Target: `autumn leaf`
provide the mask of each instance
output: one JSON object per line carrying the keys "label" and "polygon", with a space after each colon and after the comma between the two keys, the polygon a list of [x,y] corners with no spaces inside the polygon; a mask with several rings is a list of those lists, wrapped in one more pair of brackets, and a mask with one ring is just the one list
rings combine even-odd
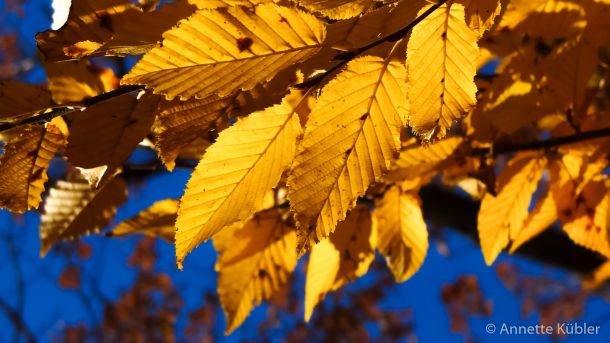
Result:
{"label": "autumn leaf", "polygon": [[346,220],[338,225],[337,230],[328,237],[312,247],[306,274],[305,297],[305,321],[309,321],[314,309],[324,298],[328,292],[335,290],[365,274],[374,258],[374,252],[377,242],[376,233],[373,226],[369,208],[365,205],[359,205],[351,211]]}
{"label": "autumn leaf", "polygon": [[182,261],[188,253],[202,242],[210,238],[226,226],[248,218],[264,206],[263,198],[268,190],[276,186],[282,174],[294,157],[296,140],[302,130],[294,108],[284,102],[240,119],[233,125],[222,132],[214,144],[210,146],[192,174],[180,203],[176,225],[176,254],[178,266],[182,266]]}
{"label": "autumn leaf", "polygon": [[399,186],[394,186],[385,193],[383,198],[372,213],[376,219],[376,223],[378,238],[378,248],[384,257],[397,282],[403,282],[410,278],[423,264],[428,248],[428,234],[421,207],[421,201],[416,193],[402,191]]}
{"label": "autumn leaf", "polygon": [[[297,10],[271,4],[257,5],[253,11],[244,7],[221,8],[213,10],[199,10],[191,17],[183,21],[175,28],[164,33],[162,46],[149,51],[122,80],[122,84],[143,84],[154,89],[155,93],[164,94],[168,100],[178,96],[183,100],[193,97],[201,99],[216,94],[220,97],[225,97],[240,89],[248,90],[254,88],[257,84],[271,80],[278,72],[311,56],[320,48],[325,35],[324,25],[312,16]],[[249,23],[246,28],[241,22]],[[185,45],[193,48],[185,50]]]}
{"label": "autumn leaf", "polygon": [[514,239],[522,228],[528,216],[528,210],[532,196],[536,189],[546,163],[544,159],[525,156],[516,156],[498,176],[497,183],[497,197],[487,193],[482,200],[478,218],[478,230],[481,247],[487,264],[491,265],[498,255],[509,243],[509,239]]}
{"label": "autumn leaf", "polygon": [[512,240],[510,251],[512,253],[525,243],[541,233],[552,225],[558,218],[556,205],[553,197],[551,193],[548,191],[542,199],[538,200],[535,206],[526,219],[523,227]]}
{"label": "autumn leaf", "polygon": [[176,216],[179,204],[178,200],[170,199],[165,199],[155,203],[135,216],[117,225],[108,235],[113,237],[130,235],[135,234],[143,234],[152,237],[158,237],[170,242],[174,242],[174,236]]}
{"label": "autumn leaf", "polygon": [[414,139],[407,142],[401,150],[399,157],[395,162],[390,172],[385,178],[393,181],[400,181],[424,175],[431,172],[442,170],[444,166],[451,164],[452,158],[462,146],[464,142],[462,137],[450,137],[431,144],[423,144]]}
{"label": "autumn leaf", "polygon": [[365,193],[370,184],[379,180],[390,167],[400,148],[400,133],[408,113],[404,90],[405,69],[401,63],[389,57],[385,59],[373,56],[364,56],[354,60],[332,81],[324,88],[311,114],[288,180],[288,194],[301,236],[306,239],[299,246],[326,238],[334,229],[336,224],[344,219],[348,210],[354,207],[357,198]]}
{"label": "autumn leaf", "polygon": [[48,179],[47,172],[51,161],[59,149],[66,145],[66,138],[60,129],[52,123],[45,125],[33,125],[13,129],[3,134],[6,144],[3,148],[4,152],[0,156],[0,208],[6,208],[13,212],[22,213],[32,208],[37,208],[42,199],[41,195],[45,189],[45,184]]}
{"label": "autumn leaf", "polygon": [[107,225],[115,214],[116,208],[127,201],[127,188],[125,182],[119,178],[114,178],[105,186],[98,190],[93,189],[83,178],[79,177],[69,181],[59,180],[55,186],[51,188],[44,204],[44,211],[41,217],[40,231],[41,247],[41,256],[45,255],[58,240],[67,240],[88,234],[98,232]]}
{"label": "autumn leaf", "polygon": [[13,81],[0,81],[0,123],[5,122],[11,123],[34,115],[38,112],[44,110],[53,106],[50,92],[46,87],[25,83]]}
{"label": "autumn leaf", "polygon": [[115,89],[118,85],[119,80],[111,69],[107,68],[100,68],[93,65],[87,60],[76,60],[72,61],[47,63],[45,65],[48,81],[48,88],[52,95],[53,101],[58,104],[78,102],[90,97]]}
{"label": "autumn leaf", "polygon": [[78,167],[90,170],[89,177],[90,182],[97,187],[104,184],[120,171],[122,165],[136,147],[149,132],[154,120],[154,111],[160,98],[151,94],[146,94],[141,97],[128,94],[93,105],[77,115],[71,124],[71,132],[68,142],[66,155],[71,163]]}
{"label": "autumn leaf", "polygon": [[161,39],[162,33],[172,28],[178,21],[187,17],[193,13],[196,8],[186,0],[180,0],[163,6],[159,9],[154,11],[144,11],[126,0],[99,0],[93,3],[80,1],[74,1],[70,9],[70,13],[66,24],[56,31],[50,30],[37,34],[36,38],[39,48],[47,60],[58,61],[89,56],[111,55],[120,56],[145,53],[157,44]]}
{"label": "autumn leaf", "polygon": [[420,23],[414,28],[409,39],[407,50],[408,96],[411,107],[411,113],[409,117],[409,124],[414,131],[426,137],[430,135],[440,137],[445,136],[445,131],[452,126],[454,121],[460,118],[471,110],[476,103],[475,97],[476,89],[474,78],[476,71],[476,61],[479,54],[477,45],[478,35],[464,23],[464,6],[457,3],[443,5]]}
{"label": "autumn leaf", "polygon": [[481,36],[493,26],[495,19],[501,12],[501,0],[456,0],[464,6],[465,18],[467,25]]}
{"label": "autumn leaf", "polygon": [[206,134],[212,130],[218,131],[228,119],[228,114],[232,108],[233,102],[231,98],[226,98],[220,99],[213,97],[210,99],[205,99],[201,100],[195,99],[184,101],[177,99],[170,101],[162,100],[158,108],[156,116],[157,120],[154,130],[157,136],[155,142],[155,146],[161,159],[170,172],[174,168],[176,159],[179,155],[180,151],[199,138],[207,138]]}
{"label": "autumn leaf", "polygon": [[258,214],[244,223],[231,226],[215,236],[213,241],[219,256],[216,267],[219,273],[218,282],[218,291],[223,309],[227,319],[227,326],[225,334],[229,334],[242,324],[253,308],[264,300],[269,300],[287,283],[297,263],[295,229],[284,223],[278,210],[272,209]]}

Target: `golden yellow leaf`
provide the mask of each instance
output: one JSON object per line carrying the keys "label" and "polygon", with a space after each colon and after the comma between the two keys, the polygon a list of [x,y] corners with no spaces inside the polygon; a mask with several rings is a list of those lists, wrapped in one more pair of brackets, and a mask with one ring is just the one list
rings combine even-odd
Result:
{"label": "golden yellow leaf", "polygon": [[407,47],[408,94],[411,107],[411,113],[409,117],[409,124],[418,134],[443,137],[447,129],[451,127],[453,122],[469,112],[476,103],[475,94],[477,89],[473,79],[476,73],[476,62],[479,55],[477,44],[478,34],[468,27],[464,22],[464,7],[460,4],[454,3],[439,8],[413,28]]}
{"label": "golden yellow leaf", "polygon": [[162,161],[167,168],[172,171],[175,165],[174,161],[183,149],[198,139],[207,139],[210,130],[223,128],[233,103],[233,98],[226,98],[220,99],[213,97],[214,98],[201,100],[195,99],[184,101],[177,99],[170,101],[162,100],[157,111],[157,120],[154,131],[156,135],[155,146]]}
{"label": "golden yellow leaf", "polygon": [[512,0],[507,3],[506,10],[499,24],[498,29],[511,31],[515,34],[526,35],[529,37],[542,37],[550,41],[556,38],[567,39],[573,38],[581,32],[585,24],[584,10],[580,1],[556,0]]}
{"label": "golden yellow leaf", "polygon": [[90,182],[96,186],[102,185],[119,172],[122,165],[136,147],[149,132],[154,120],[154,112],[159,100],[157,96],[150,94],[145,94],[141,98],[127,94],[94,105],[75,115],[71,127],[71,132],[68,142],[66,155],[72,164],[81,168],[94,170],[93,177]]}
{"label": "golden yellow leaf", "polygon": [[444,139],[432,144],[423,145],[415,139],[410,140],[401,151],[399,157],[394,164],[391,171],[385,178],[392,181],[401,181],[421,176],[432,171],[444,169],[442,168],[451,162],[451,157],[459,150],[465,139],[456,136]]}
{"label": "golden yellow leaf", "polygon": [[13,129],[3,134],[6,144],[3,148],[4,152],[0,156],[0,208],[6,208],[13,212],[22,213],[32,208],[37,208],[42,199],[41,195],[45,188],[44,185],[48,179],[47,172],[50,163],[58,149],[63,148],[66,139],[58,127],[50,123],[45,126],[41,125],[32,125]]}
{"label": "golden yellow leaf", "polygon": [[116,208],[127,201],[127,188],[125,182],[119,178],[114,178],[104,187],[96,191],[82,177],[71,181],[59,180],[55,186],[51,188],[44,204],[44,212],[41,216],[40,232],[41,246],[41,256],[44,256],[57,241],[71,239],[91,233],[98,232],[109,223],[116,212]]}
{"label": "golden yellow leaf", "polygon": [[373,213],[376,220],[378,239],[378,249],[384,257],[397,282],[403,282],[410,278],[423,264],[428,248],[428,234],[425,221],[423,217],[420,200],[416,193],[402,191],[399,186],[394,186],[385,193],[381,201],[376,207]]}
{"label": "golden yellow leaf", "polygon": [[37,112],[52,107],[51,95],[48,89],[42,86],[14,81],[0,81],[0,123],[5,122],[14,122],[32,116]]}
{"label": "golden yellow leaf", "polygon": [[[343,71],[322,90],[322,94],[309,117],[304,137],[301,143],[287,183],[292,210],[295,214],[298,229],[301,234],[299,245],[304,247],[308,244],[326,237],[334,230],[336,223],[344,219],[348,210],[355,206],[357,198],[363,195],[371,183],[379,181],[397,155],[400,144],[400,133],[408,112],[404,87],[405,71],[404,64],[389,57],[385,59],[373,56],[364,56],[351,61]],[[302,242],[301,237],[309,237]]]}
{"label": "golden yellow leaf", "polygon": [[292,0],[307,9],[307,10],[317,12],[331,19],[337,19],[337,20],[355,17],[371,8],[374,4],[374,0]]}
{"label": "golden yellow leaf", "polygon": [[243,224],[234,225],[214,237],[213,241],[219,256],[216,266],[218,273],[218,292],[223,309],[227,319],[227,324],[225,334],[229,334],[242,324],[253,308],[264,300],[268,300],[278,292],[288,281],[297,263],[296,246],[296,236],[294,228],[285,224],[278,210],[269,210],[258,214]]}
{"label": "golden yellow leaf", "polygon": [[200,10],[188,19],[181,21],[177,27],[164,33],[162,46],[149,51],[123,79],[121,84],[144,84],[170,99],[178,96],[182,99],[207,97],[214,94],[224,97],[241,89],[248,90],[254,88],[257,84],[271,80],[277,73],[313,55],[320,47],[325,35],[324,25],[313,16],[294,9],[279,6],[272,4],[257,5],[253,11],[245,7],[220,8],[213,10]]}
{"label": "golden yellow leaf", "polygon": [[475,31],[481,36],[493,26],[495,18],[501,11],[501,0],[457,0],[457,2],[465,6],[465,20],[469,27]]}
{"label": "golden yellow leaf", "polygon": [[377,239],[368,205],[359,205],[350,212],[346,220],[338,225],[337,230],[328,237],[312,247],[307,268],[305,291],[305,320],[309,321],[315,307],[318,303],[322,301],[328,292],[335,290],[365,274],[374,258],[374,250],[377,243]]}
{"label": "golden yellow leaf", "polygon": [[151,206],[130,219],[124,221],[114,228],[108,235],[111,236],[123,236],[135,234],[143,234],[152,237],[158,237],[170,242],[174,242],[175,223],[179,204],[178,200],[172,199],[167,199],[156,202]]}
{"label": "golden yellow leaf", "polygon": [[301,132],[298,116],[293,108],[284,102],[253,114],[245,118],[241,118],[232,126],[221,132],[216,142],[209,147],[193,173],[182,198],[178,213],[176,239],[176,254],[178,266],[181,267],[183,260],[188,253],[202,242],[207,240],[226,226],[245,219],[262,209],[265,193],[277,185],[282,174],[294,157],[296,141]]}
{"label": "golden yellow leaf", "polygon": [[556,205],[553,196],[549,192],[541,199],[538,202],[525,221],[524,226],[512,240],[510,249],[510,253],[514,252],[525,243],[541,233],[552,225],[558,218]]}
{"label": "golden yellow leaf", "polygon": [[526,221],[532,196],[536,189],[546,163],[546,159],[533,158],[522,155],[518,155],[498,174],[497,185],[498,190],[497,197],[487,193],[482,200],[478,218],[478,229],[480,242],[486,264],[491,265],[498,255],[508,244],[510,239],[516,237]]}
{"label": "golden yellow leaf", "polygon": [[90,97],[115,89],[118,85],[119,80],[111,69],[107,68],[101,68],[91,65],[89,61],[85,60],[73,60],[75,61],[52,62],[46,63],[45,67],[48,79],[48,87],[52,95],[53,101],[58,104],[74,102],[78,102]]}

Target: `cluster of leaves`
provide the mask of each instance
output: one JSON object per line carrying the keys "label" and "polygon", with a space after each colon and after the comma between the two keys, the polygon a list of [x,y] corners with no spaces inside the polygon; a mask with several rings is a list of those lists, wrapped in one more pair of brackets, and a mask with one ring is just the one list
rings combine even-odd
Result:
{"label": "cluster of leaves", "polygon": [[[558,220],[572,241],[610,257],[610,184],[607,176],[610,123],[608,106],[610,2],[606,0],[500,0],[382,1],[237,0],[215,1],[179,0],[159,7],[156,1],[103,0],[94,2],[74,1],[66,24],[58,30],[42,32],[36,37],[50,81],[44,86],[5,81],[0,84],[0,123],[5,152],[0,157],[0,206],[18,213],[40,206],[51,160],[58,159],[69,163],[65,177],[53,184],[46,197],[39,230],[44,254],[58,241],[101,231],[128,197],[126,184],[119,174],[126,168],[126,161],[138,146],[153,148],[168,171],[190,159],[200,159],[180,200],[165,199],[114,229],[110,236],[140,233],[175,241],[178,267],[193,248],[212,238],[218,253],[218,289],[230,333],[243,322],[255,305],[272,297],[286,284],[300,257],[309,250],[305,299],[306,320],[326,294],[365,274],[378,248],[398,282],[405,281],[422,266],[428,246],[428,234],[418,195],[419,188],[435,180],[462,189],[482,202],[477,225],[483,254],[488,265],[509,245],[511,252]],[[112,71],[90,64],[89,57],[142,55],[138,63],[119,80]],[[476,75],[489,61],[499,61],[498,75]]]}

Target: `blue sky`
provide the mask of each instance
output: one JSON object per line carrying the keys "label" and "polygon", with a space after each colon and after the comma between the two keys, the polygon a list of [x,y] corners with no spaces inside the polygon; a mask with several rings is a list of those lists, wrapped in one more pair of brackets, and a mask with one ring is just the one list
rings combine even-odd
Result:
{"label": "blue sky", "polygon": [[[538,315],[522,318],[520,300],[504,286],[497,276],[495,269],[485,266],[480,250],[472,241],[450,230],[443,230],[443,241],[449,248],[450,255],[441,254],[433,241],[423,267],[412,279],[389,289],[380,305],[387,309],[412,309],[415,334],[420,342],[464,342],[464,336],[450,332],[447,311],[440,299],[440,292],[443,285],[454,282],[460,275],[471,274],[478,277],[484,296],[493,303],[493,313],[490,318],[474,317],[469,322],[474,340],[483,342],[551,342],[551,337],[491,335],[485,333],[486,324],[533,325],[538,323]],[[49,341],[61,331],[64,326],[82,323],[92,325],[101,319],[102,307],[99,302],[89,301],[77,292],[64,290],[57,286],[57,279],[66,264],[65,258],[53,251],[45,258],[39,258],[38,213],[32,212],[17,218],[0,209],[0,298],[16,309],[20,308],[19,289],[23,289],[22,309],[25,321],[41,342]],[[175,268],[173,247],[167,243],[158,241],[159,261],[155,269],[169,274],[185,300],[185,309],[177,324],[181,329],[187,324],[186,313],[200,306],[205,292],[216,290],[215,253],[210,243],[204,244],[186,259],[184,273]],[[84,263],[85,277],[98,287],[103,296],[114,301],[134,282],[135,270],[125,264],[138,238],[111,239],[97,236],[84,239],[93,247],[93,256]],[[0,33],[16,33],[25,56],[35,57],[34,33],[50,28],[50,7],[46,0],[30,0],[25,3],[24,17],[7,12],[5,0],[0,3]],[[115,223],[132,216],[161,198],[179,198],[191,171],[177,170],[172,173],[163,172],[152,177],[144,184],[130,186],[130,201],[118,211]],[[610,335],[610,306],[600,298],[594,297],[588,299],[584,317],[579,321],[603,326],[600,336],[569,336],[564,342],[607,342]],[[524,274],[535,276],[545,275],[567,287],[578,287],[578,278],[559,270],[552,269],[516,256],[502,255],[497,263],[508,262],[515,264]],[[257,326],[266,315],[266,305],[256,309],[245,323],[232,336],[222,339],[230,342],[258,339]],[[14,332],[10,321],[0,313],[0,343],[7,342]],[[282,318],[281,326],[275,329],[278,340],[293,325],[302,320],[301,316]],[[39,66],[20,77],[23,81],[44,82],[44,72]],[[354,291],[372,282],[374,274],[364,277],[347,287],[348,291]],[[219,311],[218,338],[224,329],[224,318]],[[297,277],[302,295],[303,288],[302,271]],[[371,334],[375,335],[375,326],[370,326]],[[302,260],[298,271],[303,269]],[[85,288],[85,293],[93,291]]]}

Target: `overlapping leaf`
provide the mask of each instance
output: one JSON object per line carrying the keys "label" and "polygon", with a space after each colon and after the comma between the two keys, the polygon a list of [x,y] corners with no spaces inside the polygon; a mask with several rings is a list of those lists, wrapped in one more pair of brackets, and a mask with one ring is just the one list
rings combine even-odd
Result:
{"label": "overlapping leaf", "polygon": [[539,200],[534,208],[528,216],[523,227],[513,239],[510,249],[511,253],[517,250],[522,245],[548,228],[558,219],[556,205],[553,196],[548,192],[543,198]]}
{"label": "overlapping leaf", "polygon": [[49,90],[52,94],[53,101],[58,104],[77,102],[112,90],[118,86],[118,79],[110,68],[100,68],[92,65],[86,60],[76,60],[70,61],[50,63],[45,64],[48,81],[48,86]]}
{"label": "overlapping leaf", "polygon": [[497,180],[498,188],[497,197],[487,193],[482,201],[478,217],[478,228],[480,243],[486,263],[490,266],[498,255],[508,244],[510,239],[514,239],[522,228],[528,216],[528,210],[533,194],[536,189],[546,162],[542,159],[523,156],[517,156],[511,162],[499,175]]}
{"label": "overlapping leaf", "polygon": [[325,31],[324,25],[313,16],[294,9],[279,6],[272,4],[263,4],[255,7],[254,11],[245,7],[220,8],[213,10],[200,10],[173,29],[166,32],[163,36],[162,46],[148,52],[122,81],[123,84],[144,84],[170,99],[179,96],[183,99],[194,97],[204,98],[217,93],[221,98],[241,89],[249,90],[261,82],[269,81],[280,71],[307,58],[316,52],[324,39]]}
{"label": "overlapping leaf", "polygon": [[97,232],[107,225],[115,214],[116,208],[127,201],[127,188],[125,182],[119,178],[115,178],[102,188],[96,191],[84,180],[79,178],[72,181],[66,181],[60,180],[50,191],[45,201],[44,212],[41,216],[40,232],[41,246],[41,255],[45,255],[52,246],[60,240],[72,239],[87,234]]}
{"label": "overlapping leaf", "polygon": [[14,81],[0,81],[0,123],[5,122],[14,122],[36,114],[36,112],[52,107],[51,95],[48,89],[42,86]]}
{"label": "overlapping leaf", "polygon": [[60,129],[52,123],[45,125],[33,125],[15,129],[3,134],[6,144],[3,148],[4,152],[0,156],[0,208],[6,208],[13,212],[22,213],[32,208],[37,208],[42,199],[41,195],[45,188],[44,184],[48,180],[47,171],[51,160],[57,151],[65,145],[66,138]]}
{"label": "overlapping leaf", "polygon": [[155,146],[162,161],[171,172],[175,165],[175,160],[183,149],[198,139],[207,139],[210,130],[218,129],[222,127],[224,122],[226,122],[228,113],[232,106],[233,102],[231,98],[227,98],[219,99],[214,97],[211,99],[202,99],[204,100],[193,99],[186,101],[180,101],[177,99],[170,101],[162,101],[157,111],[157,122],[154,130],[156,135]]}
{"label": "overlapping leaf", "polygon": [[351,211],[346,220],[338,225],[337,230],[328,238],[321,241],[312,248],[307,269],[305,292],[305,321],[309,320],[316,305],[323,300],[328,292],[335,290],[365,274],[374,258],[374,252],[377,242],[377,238],[372,221],[369,208],[365,205],[359,205]]}
{"label": "overlapping leaf", "polygon": [[466,22],[474,31],[478,32],[479,36],[482,36],[484,32],[488,30],[493,26],[496,16],[500,14],[501,10],[501,0],[459,0],[457,1],[465,6],[465,18]]}
{"label": "overlapping leaf", "polygon": [[344,219],[348,210],[354,206],[357,198],[365,193],[370,184],[381,179],[382,175],[389,169],[398,152],[400,145],[400,132],[407,114],[407,107],[404,89],[405,72],[403,64],[390,58],[384,59],[373,56],[364,56],[351,61],[341,73],[323,89],[322,94],[310,115],[306,130],[288,180],[289,197],[300,233],[300,246],[328,236],[334,229],[336,224]]}
{"label": "overlapping leaf", "polygon": [[134,149],[149,132],[154,120],[154,112],[159,100],[157,96],[146,94],[140,98],[129,94],[93,105],[77,115],[73,121],[66,154],[70,162],[79,168],[92,169],[90,182],[95,185],[103,184],[118,172],[123,163],[130,155]]}
{"label": "overlapping leaf", "polygon": [[158,237],[170,242],[174,242],[175,223],[179,204],[178,200],[170,199],[165,199],[155,203],[135,216],[121,223],[108,234],[111,236],[123,236],[135,234],[143,234],[152,237]]}
{"label": "overlapping leaf", "polygon": [[409,140],[402,149],[398,158],[393,166],[391,171],[385,178],[393,181],[402,181],[424,175],[432,171],[439,170],[453,161],[451,157],[455,155],[463,145],[464,141],[462,137],[449,137],[433,144],[423,145],[415,139]]}
{"label": "overlapping leaf", "polygon": [[378,249],[385,257],[387,263],[397,282],[403,282],[410,278],[423,264],[428,248],[428,234],[421,208],[421,201],[415,193],[402,191],[399,186],[394,186],[385,193],[383,198],[373,212],[376,220],[378,239]]}
{"label": "overlapping leaf", "polygon": [[202,242],[207,240],[226,226],[246,219],[264,207],[264,194],[277,185],[282,174],[294,157],[296,140],[301,131],[299,119],[294,108],[283,102],[283,103],[252,114],[246,118],[240,119],[233,125],[222,132],[215,143],[209,147],[193,173],[182,198],[178,213],[176,239],[176,253],[178,265],[182,266],[182,261],[187,254]]}
{"label": "overlapping leaf", "polygon": [[240,326],[255,306],[275,295],[287,282],[297,263],[295,230],[284,223],[279,212],[275,210],[268,210],[257,215],[243,224],[238,224],[226,229],[215,237],[213,241],[219,256],[216,268],[219,273],[218,282],[218,292],[223,309],[227,319],[227,329],[224,333],[228,334]]}
{"label": "overlapping leaf", "polygon": [[479,55],[477,44],[478,34],[468,27],[464,21],[464,8],[461,4],[453,3],[439,8],[426,18],[414,28],[410,37],[407,50],[408,92],[411,113],[409,119],[409,125],[417,132],[425,136],[433,136],[444,137],[446,129],[452,126],[453,122],[469,112],[476,103],[475,94],[477,89],[473,79],[476,73],[476,62]]}

